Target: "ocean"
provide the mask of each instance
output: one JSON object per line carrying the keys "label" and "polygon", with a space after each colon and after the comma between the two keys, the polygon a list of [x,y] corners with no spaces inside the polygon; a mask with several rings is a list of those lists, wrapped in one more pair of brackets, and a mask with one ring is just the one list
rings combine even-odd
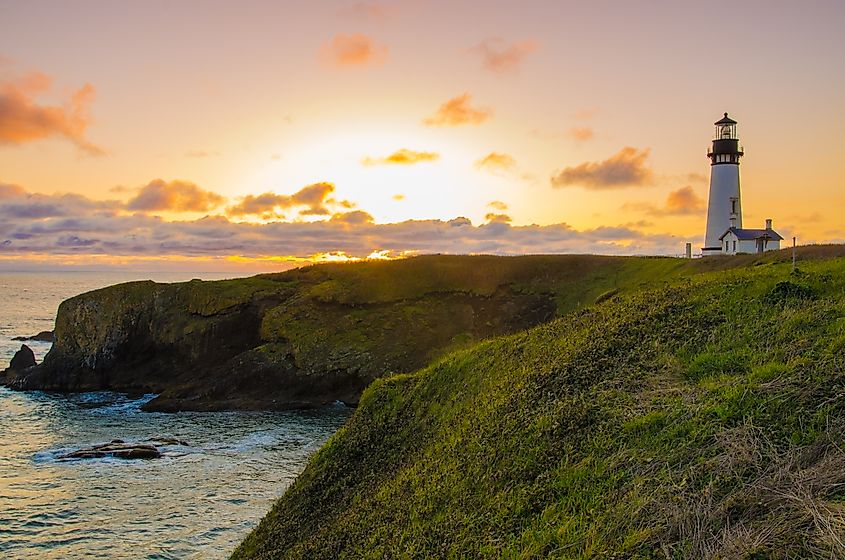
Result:
{"label": "ocean", "polygon": [[[135,398],[109,392],[62,395],[39,392],[19,393],[0,388],[0,558],[113,558],[128,559],[225,558],[249,532],[305,466],[308,458],[350,417],[350,410],[342,406],[299,412],[141,413],[140,406],[154,395]],[[107,272],[5,273],[0,273],[0,368],[4,368],[21,343],[10,339],[52,329],[57,306],[63,299],[89,290],[128,280],[182,281],[197,277],[209,280],[226,276],[209,274]],[[92,459],[65,461],[58,458],[66,452],[115,439],[134,441],[157,437],[174,437],[188,444],[164,447],[164,457],[153,460]],[[40,361],[49,349],[50,343],[27,342]]]}

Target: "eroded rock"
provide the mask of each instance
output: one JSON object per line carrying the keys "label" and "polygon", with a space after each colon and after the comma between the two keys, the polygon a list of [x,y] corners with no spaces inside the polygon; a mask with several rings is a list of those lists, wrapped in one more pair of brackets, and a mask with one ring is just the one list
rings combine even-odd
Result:
{"label": "eroded rock", "polygon": [[53,343],[55,340],[55,336],[53,331],[42,331],[37,334],[30,336],[21,336],[13,337],[12,340],[19,341],[31,341],[48,342]]}
{"label": "eroded rock", "polygon": [[112,442],[74,451],[60,456],[60,460],[101,458],[110,457],[122,459],[151,459],[160,458],[162,455],[161,451],[154,445],[147,443],[124,443],[120,440],[113,440]]}
{"label": "eroded rock", "polygon": [[23,344],[20,349],[15,354],[10,362],[9,370],[18,371],[22,371],[37,364],[34,353],[27,345]]}

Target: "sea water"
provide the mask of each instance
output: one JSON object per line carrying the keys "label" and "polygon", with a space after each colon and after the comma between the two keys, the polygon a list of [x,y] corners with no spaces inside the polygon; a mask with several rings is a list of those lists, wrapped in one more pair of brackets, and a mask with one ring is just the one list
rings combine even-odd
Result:
{"label": "sea water", "polygon": [[[139,407],[154,395],[136,399],[110,392],[63,395],[38,392],[19,393],[0,388],[0,558],[226,558],[303,468],[309,456],[346,421],[351,411],[342,406],[302,412],[144,413]],[[122,281],[150,278],[159,281],[189,280],[191,274],[73,273],[0,273],[0,368],[4,368],[20,343],[10,338],[52,329],[58,302],[72,295]],[[62,460],[58,457],[69,451],[116,439],[135,441],[158,437],[175,437],[187,444],[166,446],[162,459],[129,461],[114,459]],[[49,349],[49,343],[29,342],[39,361]]]}

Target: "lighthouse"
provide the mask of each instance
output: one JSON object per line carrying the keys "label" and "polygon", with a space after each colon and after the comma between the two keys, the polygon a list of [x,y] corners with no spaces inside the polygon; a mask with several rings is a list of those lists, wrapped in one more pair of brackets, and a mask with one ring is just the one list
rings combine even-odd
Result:
{"label": "lighthouse", "polygon": [[721,236],[730,228],[742,229],[742,218],[739,165],[744,152],[737,135],[737,122],[724,113],[724,117],[714,123],[715,132],[711,147],[707,154],[711,162],[711,172],[705,241],[702,251],[703,256],[724,254]]}

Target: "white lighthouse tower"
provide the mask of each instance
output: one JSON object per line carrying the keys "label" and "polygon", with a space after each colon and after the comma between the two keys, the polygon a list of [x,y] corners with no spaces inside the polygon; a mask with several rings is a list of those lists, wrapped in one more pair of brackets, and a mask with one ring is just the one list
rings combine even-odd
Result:
{"label": "white lighthouse tower", "polygon": [[724,117],[715,122],[715,135],[708,153],[711,163],[711,173],[705,241],[702,251],[703,256],[723,254],[721,236],[730,228],[742,229],[742,218],[739,169],[740,159],[744,154],[743,149],[739,144],[736,128],[737,122],[728,117],[728,113],[724,113]]}

